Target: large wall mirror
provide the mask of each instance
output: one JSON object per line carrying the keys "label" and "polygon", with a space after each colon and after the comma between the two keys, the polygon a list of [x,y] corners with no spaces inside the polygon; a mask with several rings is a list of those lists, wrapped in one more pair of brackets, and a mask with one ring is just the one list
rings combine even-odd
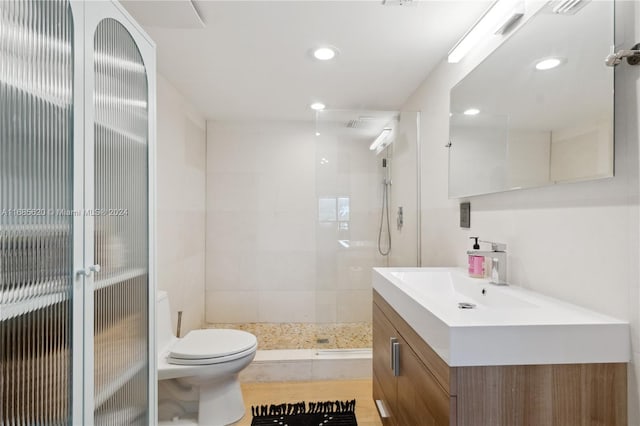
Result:
{"label": "large wall mirror", "polygon": [[590,1],[568,14],[553,13],[553,2],[541,9],[450,91],[449,197],[454,198],[613,176],[613,69],[605,65],[604,60],[614,44],[614,1]]}

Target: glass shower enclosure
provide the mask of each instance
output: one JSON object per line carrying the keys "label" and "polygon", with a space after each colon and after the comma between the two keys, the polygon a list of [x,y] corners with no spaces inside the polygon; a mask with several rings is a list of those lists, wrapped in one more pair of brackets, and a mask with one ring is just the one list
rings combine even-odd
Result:
{"label": "glass shower enclosure", "polygon": [[372,290],[371,284],[372,268],[391,266],[417,266],[419,262],[418,171],[419,160],[418,129],[418,112],[381,111],[326,110],[317,113],[316,128],[316,196],[318,204],[316,228],[316,269],[317,273],[316,302],[316,348],[320,350],[351,350],[372,347],[372,324],[371,320]]}

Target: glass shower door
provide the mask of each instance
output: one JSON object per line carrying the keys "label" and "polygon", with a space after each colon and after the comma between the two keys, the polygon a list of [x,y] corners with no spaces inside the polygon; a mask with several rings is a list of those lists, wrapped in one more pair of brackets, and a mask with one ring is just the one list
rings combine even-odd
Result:
{"label": "glass shower door", "polygon": [[[317,290],[316,294],[317,348],[322,350],[370,348],[372,344],[371,313],[371,267],[387,266],[387,257],[378,250],[378,237],[382,207],[382,183],[386,175],[386,169],[381,166],[386,153],[382,152],[378,155],[369,148],[380,132],[396,120],[397,112],[338,110],[329,110],[318,113],[316,144],[316,193],[318,204],[316,239]],[[382,253],[387,251],[388,239],[386,227],[381,237]]]}
{"label": "glass shower door", "polygon": [[318,204],[316,235],[317,290],[316,295],[317,349],[342,350],[372,348],[372,269],[376,267],[399,266],[416,266],[420,265],[419,173],[419,113],[407,111],[381,111],[327,110],[318,113],[316,123],[316,193]]}
{"label": "glass shower door", "polygon": [[94,204],[88,228],[93,230],[93,262],[99,266],[94,276],[93,307],[94,424],[149,424],[149,326],[148,321],[149,255],[149,199],[148,166],[149,124],[147,71],[136,43],[126,27],[115,19],[107,18],[99,22],[93,40],[94,90],[93,94],[94,122],[93,128]]}
{"label": "glass shower door", "polygon": [[73,19],[69,2],[64,0],[44,1],[0,1],[0,424],[66,425],[72,422],[72,364],[82,360],[72,359],[73,265],[74,187],[73,88],[74,70]]}

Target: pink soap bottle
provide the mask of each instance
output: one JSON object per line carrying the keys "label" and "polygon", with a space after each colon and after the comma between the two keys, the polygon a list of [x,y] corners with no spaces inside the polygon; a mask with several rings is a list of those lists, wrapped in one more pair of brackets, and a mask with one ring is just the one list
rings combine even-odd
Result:
{"label": "pink soap bottle", "polygon": [[[484,256],[469,254],[468,259],[468,272],[470,277],[479,278],[484,278]],[[474,250],[479,250],[478,237],[469,237],[475,240],[473,247]]]}

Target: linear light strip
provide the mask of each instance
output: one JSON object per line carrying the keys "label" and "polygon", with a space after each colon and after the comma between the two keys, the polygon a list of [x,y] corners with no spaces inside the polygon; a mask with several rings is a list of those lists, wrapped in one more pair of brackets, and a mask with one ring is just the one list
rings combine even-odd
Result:
{"label": "linear light strip", "polygon": [[502,34],[508,31],[513,25],[518,20],[524,15],[524,0],[496,0],[490,7],[450,51],[448,57],[448,63],[457,63],[477,45],[483,39],[492,34]]}

